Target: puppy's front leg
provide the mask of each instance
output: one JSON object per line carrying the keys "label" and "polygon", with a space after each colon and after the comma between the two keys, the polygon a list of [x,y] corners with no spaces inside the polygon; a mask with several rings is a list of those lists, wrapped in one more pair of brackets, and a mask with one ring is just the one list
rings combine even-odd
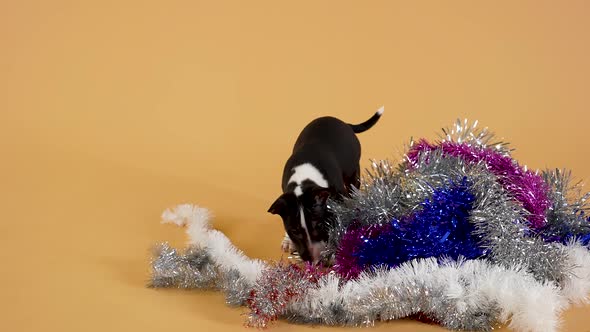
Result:
{"label": "puppy's front leg", "polygon": [[283,252],[291,253],[292,252],[295,250],[295,247],[293,243],[289,237],[287,233],[285,233],[285,235],[283,239],[281,244],[281,248]]}

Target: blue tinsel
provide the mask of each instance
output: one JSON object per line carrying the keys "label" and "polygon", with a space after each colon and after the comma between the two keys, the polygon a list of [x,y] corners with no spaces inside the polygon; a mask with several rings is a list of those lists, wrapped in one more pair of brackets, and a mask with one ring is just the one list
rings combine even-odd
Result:
{"label": "blue tinsel", "polygon": [[459,181],[451,182],[448,186],[435,190],[431,198],[424,201],[420,211],[406,218],[394,219],[389,223],[383,226],[378,235],[373,237],[365,237],[362,244],[354,253],[358,260],[359,265],[364,266],[386,265],[391,267],[416,258],[439,257],[449,257],[455,259],[461,256],[471,260],[485,255],[486,251],[479,244],[480,238],[473,234],[474,226],[467,221],[475,199],[469,190],[469,182],[466,177]]}

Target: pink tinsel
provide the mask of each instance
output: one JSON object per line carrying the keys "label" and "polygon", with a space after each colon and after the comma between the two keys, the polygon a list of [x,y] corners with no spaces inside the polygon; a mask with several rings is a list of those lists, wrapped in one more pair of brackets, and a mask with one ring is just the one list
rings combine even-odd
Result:
{"label": "pink tinsel", "polygon": [[278,265],[264,272],[258,281],[255,287],[250,292],[250,296],[247,302],[250,312],[248,322],[248,326],[262,328],[266,327],[270,322],[278,319],[285,311],[288,303],[300,296],[309,288],[318,282],[320,277],[330,272],[321,268],[313,266],[307,262],[302,266],[280,263]]}

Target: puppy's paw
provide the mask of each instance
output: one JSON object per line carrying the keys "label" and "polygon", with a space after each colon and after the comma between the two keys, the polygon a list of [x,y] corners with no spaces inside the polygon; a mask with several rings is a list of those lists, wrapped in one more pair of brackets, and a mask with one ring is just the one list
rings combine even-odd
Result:
{"label": "puppy's paw", "polygon": [[287,234],[285,234],[285,236],[282,241],[281,244],[281,249],[283,252],[290,253],[296,250],[293,243]]}

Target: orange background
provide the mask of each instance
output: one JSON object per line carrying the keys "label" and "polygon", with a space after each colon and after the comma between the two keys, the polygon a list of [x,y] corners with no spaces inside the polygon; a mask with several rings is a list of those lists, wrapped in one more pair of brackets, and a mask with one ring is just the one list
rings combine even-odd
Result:
{"label": "orange background", "polygon": [[[476,119],[516,147],[515,158],[532,168],[568,167],[578,179],[589,179],[587,125],[589,118],[590,36],[589,3],[585,1],[475,1],[429,2],[369,1],[228,2],[217,1],[1,1],[0,6],[0,199],[3,215],[0,222],[0,284],[2,297],[0,326],[3,331],[201,331],[242,330],[243,310],[228,308],[217,293],[145,289],[148,274],[148,247],[162,240],[181,247],[186,241],[183,230],[158,224],[161,211],[178,203],[191,202],[210,208],[216,214],[215,225],[251,257],[279,259],[282,223],[265,211],[279,193],[281,170],[299,130],[315,116],[332,115],[353,123],[365,120],[382,104],[387,111],[376,127],[359,137],[363,146],[363,167],[372,158],[398,158],[410,136],[435,138],[441,127],[450,125],[458,118]],[[580,331],[590,323],[588,306],[569,310],[564,315],[564,331]],[[380,325],[379,330],[443,331],[438,327],[405,321]],[[302,329],[282,322],[273,327],[277,331]]]}

